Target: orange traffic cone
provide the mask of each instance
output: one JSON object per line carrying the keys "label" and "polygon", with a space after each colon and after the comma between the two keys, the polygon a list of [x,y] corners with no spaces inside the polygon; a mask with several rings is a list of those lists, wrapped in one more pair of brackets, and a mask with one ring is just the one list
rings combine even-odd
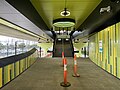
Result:
{"label": "orange traffic cone", "polygon": [[62,52],[62,66],[64,66],[64,52]]}
{"label": "orange traffic cone", "polygon": [[68,87],[72,85],[68,82],[67,81],[67,61],[65,57],[64,59],[64,82],[61,82],[60,85],[64,87]]}
{"label": "orange traffic cone", "polygon": [[77,72],[77,64],[76,55],[74,55],[74,74],[71,76],[76,77],[80,77],[79,73],[78,75]]}

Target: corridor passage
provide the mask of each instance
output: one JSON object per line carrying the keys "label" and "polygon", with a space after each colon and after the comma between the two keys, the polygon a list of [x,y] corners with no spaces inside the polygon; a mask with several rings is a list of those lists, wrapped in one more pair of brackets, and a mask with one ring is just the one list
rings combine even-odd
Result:
{"label": "corridor passage", "polygon": [[66,88],[61,86],[60,85],[61,82],[63,82],[63,68],[61,65],[62,63],[61,58],[41,58],[33,64],[30,68],[15,79],[12,81],[7,85],[0,90],[120,90],[120,80],[109,74],[97,66],[92,62],[89,59],[77,58],[78,64],[78,72],[80,75],[80,77],[76,78],[77,77],[72,77],[73,71],[73,58],[67,58],[68,66],[68,76],[67,78],[69,83],[70,81],[71,85],[72,86]]}

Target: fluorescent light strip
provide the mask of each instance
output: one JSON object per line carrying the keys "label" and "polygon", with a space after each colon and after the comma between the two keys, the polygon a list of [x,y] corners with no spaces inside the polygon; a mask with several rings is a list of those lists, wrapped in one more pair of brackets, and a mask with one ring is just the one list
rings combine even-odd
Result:
{"label": "fluorescent light strip", "polygon": [[31,35],[38,38],[45,39],[47,39],[43,37],[30,32],[15,25],[0,18],[0,23],[7,26],[20,31],[27,34]]}

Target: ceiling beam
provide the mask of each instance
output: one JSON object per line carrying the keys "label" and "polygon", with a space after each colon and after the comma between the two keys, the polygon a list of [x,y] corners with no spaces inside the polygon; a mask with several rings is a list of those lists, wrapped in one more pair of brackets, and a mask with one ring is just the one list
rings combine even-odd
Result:
{"label": "ceiling beam", "polygon": [[37,26],[47,34],[50,36],[54,36],[45,32],[47,31],[51,31],[50,30],[46,24],[43,20],[42,17],[41,17],[33,6],[31,2],[29,1],[31,0],[5,0],[10,4],[21,13],[26,17]]}

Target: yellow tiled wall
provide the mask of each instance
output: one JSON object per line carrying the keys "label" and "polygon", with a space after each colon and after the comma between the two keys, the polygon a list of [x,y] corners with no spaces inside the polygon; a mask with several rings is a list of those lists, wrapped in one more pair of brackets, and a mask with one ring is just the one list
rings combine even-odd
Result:
{"label": "yellow tiled wall", "polygon": [[0,87],[2,87],[2,68],[0,68]]}
{"label": "yellow tiled wall", "polygon": [[6,84],[19,75],[29,67],[36,61],[36,57],[38,57],[37,50],[36,52],[29,56],[21,60],[14,63],[1,68],[0,69],[0,88]]}
{"label": "yellow tiled wall", "polygon": [[120,22],[118,23],[108,27],[94,35],[90,37],[89,48],[89,56],[92,61],[105,70],[117,77],[120,78]]}

